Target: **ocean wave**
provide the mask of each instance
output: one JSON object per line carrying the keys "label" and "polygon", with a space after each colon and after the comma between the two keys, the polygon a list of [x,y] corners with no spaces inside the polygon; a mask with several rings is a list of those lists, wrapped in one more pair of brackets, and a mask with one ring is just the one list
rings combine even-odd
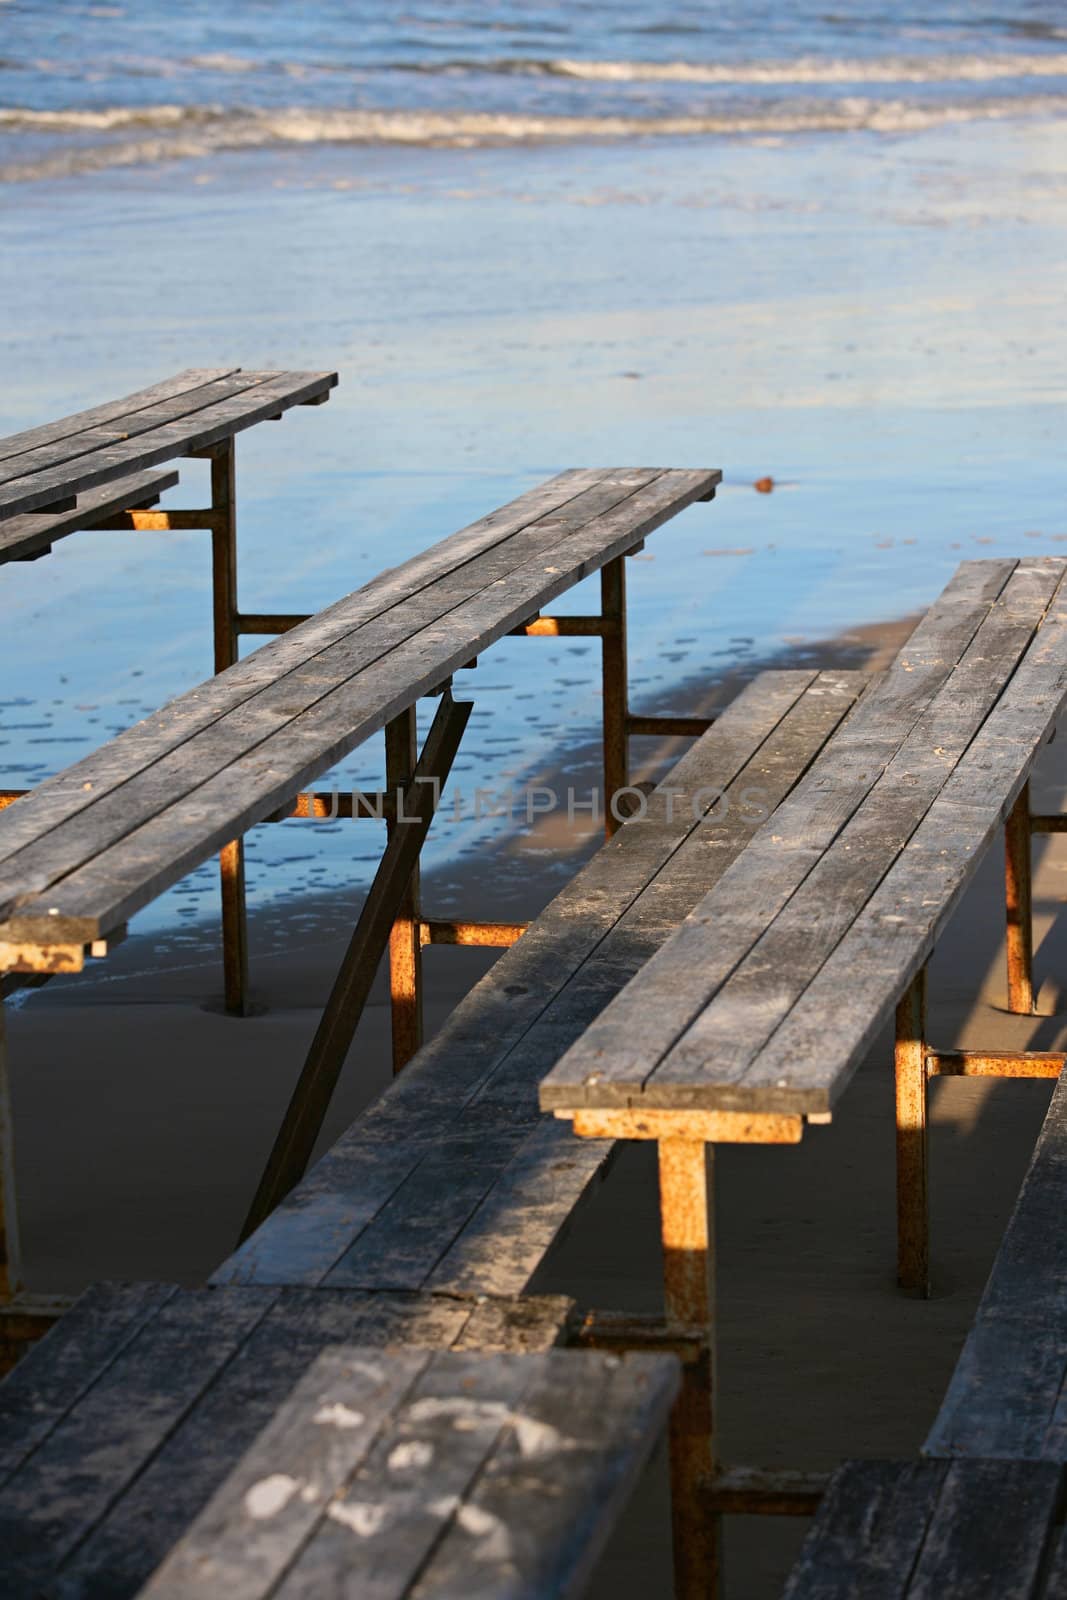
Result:
{"label": "ocean wave", "polygon": [[505,58],[493,61],[461,60],[432,63],[392,63],[393,70],[435,74],[486,72],[527,76],[551,76],[609,84],[670,82],[713,85],[866,84],[918,83],[945,84],[954,82],[983,83],[1007,79],[1067,77],[1067,52],[1054,53],[953,57],[880,57],[876,59],[830,59],[803,57],[793,61],[755,61],[734,63],[646,62],[607,60]]}
{"label": "ocean wave", "polygon": [[93,112],[0,110],[0,129],[63,132],[153,130],[153,138],[78,143],[29,160],[0,164],[0,181],[27,181],[119,167],[207,157],[220,152],[299,145],[399,145],[460,148],[694,136],[757,136],[862,131],[890,134],[915,132],[955,123],[1039,116],[1067,117],[1067,96],[1047,95],[933,105],[850,97],[830,102],[787,104],[715,114],[646,118],[623,116],[572,116],[380,110],[318,111],[295,109],[280,112],[223,110],[216,107],[105,108]]}

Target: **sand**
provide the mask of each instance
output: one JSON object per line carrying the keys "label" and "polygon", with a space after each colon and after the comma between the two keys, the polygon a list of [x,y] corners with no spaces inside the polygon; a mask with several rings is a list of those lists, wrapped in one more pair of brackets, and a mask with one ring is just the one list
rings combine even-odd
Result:
{"label": "sand", "polygon": [[[891,1046],[884,1036],[860,1069],[830,1127],[811,1129],[796,1149],[726,1148],[718,1158],[721,1320],[720,1405],[722,1457],[750,1464],[828,1469],[844,1456],[907,1455],[918,1448],[944,1391],[1022,1177],[1049,1096],[1048,1084],[941,1081],[932,1092],[933,1295],[925,1304],[895,1290]],[[340,954],[350,903],[300,901],[305,936],[290,938],[292,906],[268,909],[253,919],[254,987],[264,1013],[237,1021],[219,1011],[217,954],[208,930],[197,961],[153,960],[154,939],[135,933],[107,964],[34,993],[9,1019],[26,1255],[32,1288],[68,1292],[100,1277],[201,1281],[231,1247]],[[1014,1019],[1003,1012],[1002,861],[998,850],[986,861],[931,965],[930,1031],[938,1044],[1062,1049],[1067,1021],[1057,977],[1067,955],[1067,924],[1052,926],[1067,870],[1067,837],[1051,837],[1036,848],[1038,1017]],[[584,1204],[534,1280],[534,1289],[572,1294],[581,1305],[654,1310],[658,1303],[659,1266],[654,1171],[650,1149],[630,1147]],[[426,885],[427,903],[510,919],[534,914],[594,843],[588,830],[569,839],[518,836],[485,869],[435,874]],[[596,1597],[666,1594],[669,1561],[663,1457],[656,1460],[595,1581]],[[727,1536],[728,1594],[776,1595],[802,1534],[803,1520],[730,1519]],[[381,974],[322,1136],[324,1146],[383,1088],[388,1078],[387,1012]],[[491,953],[437,948],[427,954],[427,1021],[431,1030],[492,961]],[[879,664],[909,630],[906,623],[813,649],[828,662]],[[1067,750],[1055,743],[1043,756],[1035,807],[1057,810],[1067,783]],[[567,772],[582,776],[596,753],[573,752]],[[703,705],[727,698],[727,685],[704,694]]]}

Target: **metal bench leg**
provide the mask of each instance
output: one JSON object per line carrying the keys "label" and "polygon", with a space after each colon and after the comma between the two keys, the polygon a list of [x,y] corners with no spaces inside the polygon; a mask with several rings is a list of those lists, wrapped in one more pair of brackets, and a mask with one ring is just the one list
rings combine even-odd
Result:
{"label": "metal bench leg", "polygon": [[[235,459],[234,441],[230,439],[213,451],[210,457],[212,533],[214,668],[216,675],[235,663],[238,656],[237,555],[236,534]],[[222,848],[220,856],[225,1005],[229,1014],[248,1015],[248,952],[243,839],[233,840]]]}
{"label": "metal bench leg", "polygon": [[901,1287],[925,1297],[929,1292],[928,1148],[927,1130],[926,967],[914,978],[897,1006],[895,1055],[898,1254],[898,1282]]}
{"label": "metal bench leg", "polygon": [[1005,825],[1008,1011],[1027,1015],[1033,1012],[1032,957],[1031,824],[1028,782],[1020,792]]}
{"label": "metal bench leg", "polygon": [[16,1198],[13,1128],[5,1036],[4,1006],[0,1000],[0,1305],[11,1302],[19,1292],[21,1285],[21,1263]]}
{"label": "metal bench leg", "polygon": [[[417,859],[398,907],[389,940],[389,961],[393,1067],[394,1073],[399,1073],[419,1049],[423,1036],[420,874]],[[408,790],[417,762],[417,729],[415,708],[411,707],[387,724],[385,731],[386,761],[386,790],[392,797]],[[391,815],[387,822],[387,838],[392,839],[397,829],[412,826]]]}
{"label": "metal bench leg", "polygon": [[668,1325],[705,1328],[708,1336],[700,1361],[685,1366],[682,1391],[671,1415],[670,1443],[675,1593],[676,1600],[704,1600],[718,1593],[720,1518],[708,1509],[707,1486],[715,1471],[713,1430],[715,1323],[713,1244],[714,1222],[713,1211],[714,1147],[701,1141],[681,1139],[660,1140],[658,1147],[666,1315]]}
{"label": "metal bench leg", "polygon": [[601,570],[601,610],[604,627],[602,637],[603,724],[605,830],[609,839],[622,824],[613,813],[612,800],[629,783],[628,738],[628,707],[625,557],[617,557]]}
{"label": "metal bench leg", "polygon": [[435,814],[437,797],[447,779],[472,709],[471,703],[454,703],[449,692],[443,697],[408,788],[404,795],[403,820],[392,830],[298,1080],[241,1234],[242,1242],[285,1197],[302,1176],[308,1164],[377,971],[396,926],[399,908],[408,892],[422,845]]}

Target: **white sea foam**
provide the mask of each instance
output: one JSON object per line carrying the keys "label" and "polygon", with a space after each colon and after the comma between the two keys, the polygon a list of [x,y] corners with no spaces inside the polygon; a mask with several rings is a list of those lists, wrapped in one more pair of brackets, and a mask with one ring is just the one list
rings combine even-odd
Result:
{"label": "white sea foam", "polygon": [[713,136],[760,136],[861,130],[888,134],[918,131],[955,123],[1042,116],[1067,116],[1067,96],[1045,95],[928,104],[850,95],[826,101],[783,102],[706,114],[651,118],[624,116],[554,116],[413,110],[321,110],[237,111],[208,106],[113,107],[90,111],[0,110],[0,131],[116,134],[149,131],[153,137],[77,143],[28,160],[0,163],[0,181],[24,181],[176,159],[203,158],[222,151],[314,144],[403,145],[462,148],[637,138]]}

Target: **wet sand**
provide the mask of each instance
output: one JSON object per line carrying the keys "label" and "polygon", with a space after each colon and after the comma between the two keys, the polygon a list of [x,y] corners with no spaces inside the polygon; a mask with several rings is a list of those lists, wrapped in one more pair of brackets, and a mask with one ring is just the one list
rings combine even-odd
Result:
{"label": "wet sand", "polygon": [[[932,1420],[978,1299],[1047,1104],[1048,1084],[941,1080],[932,1093],[933,1297],[922,1304],[895,1290],[891,1044],[887,1035],[870,1052],[829,1127],[811,1129],[796,1149],[727,1148],[718,1155],[721,1451],[726,1461],[827,1469],[843,1457],[912,1454]],[[67,1292],[99,1277],[200,1281],[229,1250],[326,995],[353,904],[303,901],[298,943],[284,906],[268,907],[253,919],[254,986],[264,1014],[238,1022],[219,1013],[217,955],[208,932],[197,960],[155,955],[153,938],[134,934],[108,964],[36,992],[9,1017],[26,1258],[32,1288]],[[1064,1048],[1067,1008],[1059,975],[1067,964],[1067,923],[1052,927],[1067,873],[1067,836],[1051,836],[1035,848],[1039,1015],[1025,1020],[1004,1013],[1002,859],[990,853],[931,966],[930,1030],[937,1043],[1004,1048]],[[624,1149],[605,1183],[588,1197],[531,1287],[572,1294],[583,1306],[657,1309],[659,1270],[654,1173],[650,1149]],[[435,910],[518,919],[534,914],[596,842],[588,828],[562,840],[557,831],[518,837],[480,870],[452,868],[427,880],[425,900]],[[595,1597],[667,1594],[669,1561],[663,1460],[656,1460],[595,1581]],[[801,1520],[731,1519],[727,1536],[728,1595],[775,1596],[805,1528]],[[324,1131],[329,1143],[388,1080],[388,1013],[381,974]],[[494,958],[480,951],[434,949],[426,957],[428,1028],[436,1026]],[[809,649],[826,664],[880,664],[909,630],[900,624]],[[1067,749],[1055,743],[1043,756],[1034,807],[1059,810],[1067,784]],[[592,777],[596,752],[586,746],[567,758],[568,781]],[[724,683],[675,709],[722,704],[735,687]]]}

